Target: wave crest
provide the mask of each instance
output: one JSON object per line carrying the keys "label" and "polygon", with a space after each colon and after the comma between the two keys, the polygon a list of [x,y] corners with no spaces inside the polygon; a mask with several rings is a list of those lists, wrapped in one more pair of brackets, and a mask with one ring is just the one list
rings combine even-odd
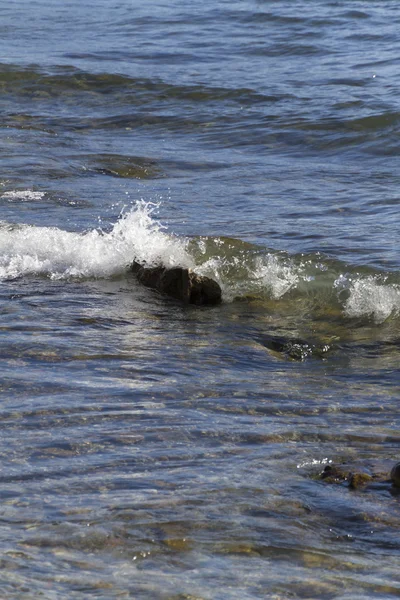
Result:
{"label": "wave crest", "polygon": [[0,280],[12,279],[31,274],[45,275],[52,279],[85,278],[100,278],[122,274],[133,260],[137,260],[149,266],[161,263],[167,266],[181,265],[191,267],[192,262],[184,247],[184,242],[177,237],[167,234],[152,215],[157,206],[149,203],[139,202],[133,209],[121,215],[109,233],[96,229],[83,233],[70,232],[54,227],[38,227],[26,225],[12,226],[4,223],[0,228]]}
{"label": "wave crest", "polygon": [[362,278],[349,278],[342,276],[336,280],[335,286],[343,289],[347,289],[349,294],[347,299],[344,304],[344,312],[347,317],[352,318],[368,317],[373,319],[378,324],[382,323],[390,317],[395,317],[400,315],[400,286],[396,284],[389,284],[383,281],[380,275],[370,276]]}

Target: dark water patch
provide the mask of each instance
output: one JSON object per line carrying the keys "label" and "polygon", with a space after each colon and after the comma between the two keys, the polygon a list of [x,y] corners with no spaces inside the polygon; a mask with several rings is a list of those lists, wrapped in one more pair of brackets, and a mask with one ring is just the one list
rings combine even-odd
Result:
{"label": "dark water patch", "polygon": [[47,118],[25,113],[12,113],[2,117],[0,121],[0,127],[5,130],[16,129],[14,130],[30,131],[34,132],[39,131],[52,136],[56,135],[56,130],[47,122]]}
{"label": "dark water patch", "polygon": [[143,105],[151,101],[186,100],[192,102],[216,102],[226,100],[242,103],[246,102],[250,104],[274,101],[274,96],[269,96],[247,88],[229,88],[201,85],[175,85],[164,82],[160,79],[137,78],[110,73],[93,74],[71,67],[56,67],[53,74],[45,72],[36,66],[26,69],[16,66],[3,65],[0,68],[0,88],[4,94],[10,93],[22,99],[27,95],[33,103],[59,97],[67,102],[68,94],[81,95],[89,105],[99,94],[103,103],[105,96],[113,96],[122,104]]}
{"label": "dark water patch", "polygon": [[245,11],[240,11],[236,13],[238,18],[243,22],[246,23],[258,24],[263,23],[263,24],[274,23],[286,25],[287,24],[292,25],[303,24],[306,20],[305,16],[297,15],[290,15],[280,14],[276,12],[269,12],[259,11],[252,13]]}
{"label": "dark water patch", "polygon": [[266,56],[270,57],[285,56],[302,56],[325,55],[330,52],[328,49],[312,44],[291,43],[285,42],[279,42],[266,47],[265,43],[261,44],[257,47],[246,49],[246,54],[258,56]]}
{"label": "dark water patch", "polygon": [[[389,129],[397,126],[398,116],[396,112],[386,112],[350,120],[327,117],[320,119],[306,115],[300,122],[291,114],[279,109],[292,99],[288,93],[258,94],[249,88],[230,89],[201,86],[175,86],[149,80],[137,80],[127,77],[108,78],[108,74],[96,75],[76,71],[61,78],[66,87],[79,94],[73,103],[66,102],[63,116],[46,115],[47,110],[45,104],[37,105],[42,114],[34,114],[23,111],[16,113],[11,111],[2,118],[3,129],[8,132],[11,127],[21,131],[45,133],[53,138],[50,142],[39,140],[44,148],[47,142],[53,147],[56,141],[53,136],[90,132],[98,130],[126,132],[139,131],[144,134],[152,132],[184,134],[186,138],[197,134],[202,145],[213,142],[216,147],[229,148],[235,144],[268,152],[297,152],[297,148],[308,148],[311,153],[319,150],[336,152],[347,148],[353,152],[357,144],[368,153],[397,154],[397,143],[395,139],[383,144],[383,138],[367,139],[349,135],[352,131],[366,133],[381,130],[383,136]],[[368,84],[369,79],[350,79],[335,78],[320,82],[321,87],[328,85],[359,87]],[[351,104],[335,103],[335,111],[349,111],[358,103],[366,114],[370,111],[365,104],[353,99]],[[102,96],[105,92],[113,97],[114,114],[103,115],[103,101]],[[128,106],[138,107],[146,105],[147,110],[122,111],[117,109]],[[88,118],[86,109],[90,106],[97,106],[100,110]],[[58,86],[57,77],[54,81],[44,78],[43,85]],[[251,111],[241,111],[239,115],[233,106],[251,107]],[[199,104],[204,108],[200,112],[195,106]],[[63,175],[61,170],[55,173],[55,177]],[[320,139],[313,137],[317,131]],[[186,105],[182,112],[182,102]],[[108,86],[102,87],[106,80]]]}
{"label": "dark water patch", "polygon": [[166,159],[162,158],[159,162],[162,168],[168,173],[173,173],[174,176],[187,175],[193,173],[200,173],[209,174],[209,172],[233,169],[237,166],[235,164],[218,161],[208,161],[210,160],[197,161],[192,160]]}
{"label": "dark water patch", "polygon": [[88,327],[95,329],[112,329],[116,327],[127,326],[132,325],[132,321],[120,318],[113,318],[109,316],[105,317],[101,315],[96,316],[76,316],[71,323],[72,327],[75,325],[79,327],[81,326]]}
{"label": "dark water patch", "polygon": [[[327,85],[341,86],[356,87],[364,87],[370,83],[370,79],[364,78],[332,78],[321,81],[320,85],[324,86]],[[352,106],[363,106],[362,100],[353,101]]]}
{"label": "dark water patch", "polygon": [[[288,121],[287,124],[276,121],[279,129],[275,134],[277,140],[289,150],[292,145],[294,150],[299,147],[308,148],[310,152],[317,150],[327,152],[347,151],[351,153],[396,156],[399,150],[399,146],[397,138],[397,128],[399,121],[399,114],[395,112],[384,112],[379,114],[365,116],[348,120],[337,118],[333,119],[329,118],[312,121],[307,118],[301,121]],[[273,140],[273,134],[268,139]],[[267,139],[263,142],[267,144]]]}
{"label": "dark water patch", "polygon": [[87,161],[89,165],[88,170],[92,172],[117,177],[126,178],[147,179],[162,176],[162,171],[155,161],[146,158],[140,157],[125,156],[116,154],[97,154],[92,156],[79,156],[80,160]]}
{"label": "dark water patch", "polygon": [[400,113],[395,112],[395,113],[386,112],[378,115],[373,115],[359,119],[355,119],[346,125],[352,128],[363,131],[373,131],[378,130],[383,132],[383,130],[397,126],[400,122]]}
{"label": "dark water patch", "polygon": [[65,90],[76,91],[95,91],[106,94],[120,87],[126,87],[128,82],[134,83],[136,81],[122,75],[114,74],[94,74],[86,73],[72,67],[60,67],[56,68],[54,73],[46,72],[36,64],[26,68],[15,65],[2,64],[0,70],[0,88],[5,94],[9,91],[18,92],[22,95],[41,91],[46,92],[51,95],[62,94]]}
{"label": "dark water patch", "polygon": [[167,64],[169,65],[191,63],[196,59],[196,56],[187,52],[178,52],[174,51],[168,52],[155,51],[151,53],[142,52],[138,49],[137,51],[123,52],[113,51],[109,50],[104,52],[86,53],[66,53],[63,57],[74,60],[78,59],[80,60],[84,59],[94,63],[109,62],[115,62],[131,60],[134,61],[138,60],[143,61],[156,61],[161,64]]}
{"label": "dark water patch", "polygon": [[[103,120],[96,120],[81,125],[82,130],[93,128],[109,128],[114,127],[138,129],[149,128],[162,130],[185,135],[197,134],[201,143],[217,148],[232,148],[236,146],[247,150],[266,155],[276,153],[287,156],[313,155],[321,151],[332,155],[347,152],[351,155],[373,154],[378,155],[396,156],[398,149],[396,130],[398,117],[397,113],[384,113],[380,115],[363,117],[348,121],[341,118],[324,118],[312,120],[308,116],[300,121],[292,115],[287,115],[285,119],[274,113],[255,115],[245,115],[239,120],[233,116],[225,115],[217,120],[207,115],[200,121],[187,118],[181,119],[166,117],[149,117],[135,118],[117,117],[111,121]],[[347,110],[360,103],[356,102],[349,106],[340,104],[333,107],[338,111]]]}
{"label": "dark water patch", "polygon": [[[8,195],[8,199],[11,200],[11,193],[19,188],[23,185],[27,185],[26,181],[28,177],[33,178],[35,190],[32,191],[31,200],[35,199],[34,191],[36,190],[36,200],[39,199],[38,193],[43,193],[42,200],[54,195],[52,191],[41,192],[43,181],[47,182],[46,187],[51,185],[51,183],[61,180],[87,175],[80,162],[69,158],[61,154],[57,156],[48,149],[44,149],[40,154],[33,157],[31,152],[22,152],[18,149],[14,152],[9,154],[7,158],[3,162],[3,171],[8,179],[5,191]],[[83,204],[90,205],[92,204],[86,200],[82,200]],[[34,145],[36,140],[29,140]],[[22,190],[19,199],[22,200]],[[78,198],[77,203],[81,202]],[[65,197],[65,191],[62,195]]]}
{"label": "dark water patch", "polygon": [[327,16],[313,16],[309,16],[309,17],[305,23],[306,27],[305,32],[306,37],[308,33],[312,28],[316,28],[319,33],[325,37],[330,28],[334,32],[336,27],[340,28],[346,25],[346,20],[337,15],[333,16],[325,15]]}
{"label": "dark water patch", "polygon": [[166,115],[159,115],[146,112],[136,113],[126,113],[102,117],[83,117],[79,116],[71,117],[51,117],[31,116],[26,118],[26,122],[22,125],[21,129],[37,130],[57,134],[68,132],[84,133],[97,130],[113,131],[122,130],[129,132],[133,130],[145,130],[149,129],[174,132],[183,132],[188,134],[200,130],[207,125],[206,119],[202,118],[196,118],[185,115],[179,116],[174,114]]}
{"label": "dark water patch", "polygon": [[[41,156],[33,158],[30,154],[24,154],[16,150],[14,155],[3,161],[3,171],[12,178],[11,182],[6,180],[0,193],[0,201],[11,203],[21,202],[52,203],[70,206],[91,206],[89,202],[78,197],[67,198],[65,192],[50,190],[43,191],[37,186],[33,186],[33,189],[18,189],[18,179],[29,174],[49,180],[54,180],[101,175],[127,179],[152,179],[162,177],[164,174],[160,164],[150,158],[117,154],[89,154],[67,155],[61,152],[59,156],[55,156],[47,149],[42,151]],[[46,119],[31,117],[28,124],[21,125],[23,130],[46,131]],[[65,124],[55,123],[56,130],[65,132]],[[74,131],[78,127],[77,123],[72,121]]]}
{"label": "dark water patch", "polygon": [[359,10],[349,10],[345,12],[344,12],[339,15],[340,17],[346,19],[344,20],[351,19],[367,19],[371,18],[371,14],[367,12]]}
{"label": "dark water patch", "polygon": [[346,121],[342,121],[338,119],[326,119],[319,121],[311,122],[306,120],[291,124],[294,129],[308,129],[311,131],[322,131],[326,132],[335,131],[355,131],[368,133],[377,131],[383,134],[385,130],[394,128],[400,121],[400,114],[396,112],[382,112],[384,113],[370,115],[352,119]]}
{"label": "dark water patch", "polygon": [[387,38],[394,43],[398,40],[398,35],[394,34],[388,37],[386,33],[384,37],[383,35],[376,33],[354,33],[345,37],[347,38],[345,39],[357,42],[372,42],[376,43],[377,42],[388,41]]}
{"label": "dark water patch", "polygon": [[382,67],[390,65],[394,66],[398,64],[398,58],[387,58],[389,59],[384,59],[365,62],[357,63],[351,66],[351,69],[355,70],[357,69],[369,67]]}

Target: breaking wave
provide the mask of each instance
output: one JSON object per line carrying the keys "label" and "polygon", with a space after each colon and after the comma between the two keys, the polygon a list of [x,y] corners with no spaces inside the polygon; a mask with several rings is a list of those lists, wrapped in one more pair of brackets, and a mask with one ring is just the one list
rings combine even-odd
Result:
{"label": "breaking wave", "polygon": [[32,274],[47,276],[53,279],[86,278],[104,278],[121,274],[126,270],[128,264],[135,259],[149,266],[162,263],[168,266],[178,265],[193,266],[190,257],[185,250],[184,241],[165,233],[162,226],[151,215],[155,205],[140,203],[134,209],[122,215],[109,232],[96,229],[83,233],[70,232],[54,227],[40,227],[25,225],[12,225],[5,223],[0,224],[0,280],[11,279]]}
{"label": "breaking wave", "polygon": [[123,213],[109,231],[95,229],[82,233],[66,231],[56,227],[41,227],[0,222],[0,279],[4,281],[30,275],[38,275],[53,279],[90,278],[106,278],[124,275],[133,259],[147,266],[162,264],[169,267],[178,265],[194,269],[199,273],[214,278],[221,285],[224,300],[230,302],[237,298],[251,298],[280,305],[286,304],[293,311],[314,311],[338,315],[350,319],[366,319],[378,323],[400,316],[400,283],[398,274],[378,272],[368,268],[358,269],[320,255],[291,255],[231,238],[215,237],[179,237],[170,233],[155,217],[156,204],[138,202],[136,206]]}
{"label": "breaking wave", "polygon": [[400,312],[400,286],[396,284],[389,284],[382,282],[382,278],[379,274],[375,276],[369,276],[348,281],[347,285],[349,293],[348,297],[344,304],[344,311],[346,315],[351,318],[364,317],[371,317],[376,322],[380,324],[392,316],[399,316]]}

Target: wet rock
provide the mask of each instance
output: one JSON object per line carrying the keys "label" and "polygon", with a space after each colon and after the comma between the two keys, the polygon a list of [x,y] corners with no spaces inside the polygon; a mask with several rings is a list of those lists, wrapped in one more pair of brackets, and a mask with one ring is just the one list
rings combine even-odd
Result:
{"label": "wet rock", "polygon": [[392,468],[390,474],[390,478],[394,487],[400,488],[400,462],[397,462]]}
{"label": "wet rock", "polygon": [[320,475],[321,479],[326,481],[326,483],[342,483],[348,480],[350,475],[349,470],[346,465],[336,465],[332,464],[326,466]]}
{"label": "wet rock", "polygon": [[328,483],[333,483],[340,484],[347,483],[349,488],[355,490],[364,488],[370,484],[377,484],[377,489],[382,486],[387,486],[391,484],[395,488],[400,488],[400,461],[392,467],[388,478],[388,473],[374,472],[368,471],[367,469],[363,470],[359,468],[353,471],[349,465],[337,465],[333,464],[327,465],[318,477]]}
{"label": "wet rock", "polygon": [[131,270],[136,276],[139,282],[148,287],[155,289],[172,297],[182,301],[186,304],[203,305],[216,305],[221,303],[222,297],[221,289],[218,283],[210,278],[196,274],[189,269],[178,267],[167,268],[163,266],[151,267],[145,267],[134,261],[131,266]]}
{"label": "wet rock", "polygon": [[357,489],[365,487],[367,484],[373,481],[373,477],[370,475],[366,473],[358,472],[360,473],[354,473],[350,474],[349,481],[349,488],[353,489]]}
{"label": "wet rock", "polygon": [[328,344],[324,345],[316,345],[301,339],[295,338],[288,338],[281,336],[276,336],[264,335],[262,338],[262,343],[269,349],[281,353],[294,360],[302,361],[311,356],[321,357],[329,351],[330,347]]}
{"label": "wet rock", "polygon": [[326,466],[320,476],[326,483],[335,483],[339,484],[344,483],[348,483],[348,487],[351,489],[358,489],[363,487],[374,480],[374,476],[370,473],[361,470],[353,471],[350,466],[345,464],[341,465],[336,465],[332,464]]}

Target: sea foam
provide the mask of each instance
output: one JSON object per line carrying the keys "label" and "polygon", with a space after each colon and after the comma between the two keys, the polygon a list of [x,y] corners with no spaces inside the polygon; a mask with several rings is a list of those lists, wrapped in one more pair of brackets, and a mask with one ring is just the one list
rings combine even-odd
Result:
{"label": "sea foam", "polygon": [[357,273],[337,274],[331,279],[317,262],[312,277],[308,276],[303,262],[285,255],[269,253],[257,253],[254,247],[236,240],[225,241],[217,238],[202,238],[206,260],[200,260],[193,250],[193,240],[171,234],[155,217],[156,204],[139,202],[134,206],[122,213],[110,230],[93,229],[83,233],[67,231],[56,227],[40,227],[29,225],[14,225],[0,222],[0,280],[7,280],[29,275],[39,275],[53,279],[90,278],[105,278],[122,275],[134,259],[148,267],[162,264],[168,267],[179,266],[196,269],[198,273],[212,277],[221,285],[224,300],[229,302],[235,298],[255,295],[278,301],[294,290],[299,294],[325,305],[327,309],[335,297],[341,306],[343,315],[348,318],[369,318],[380,324],[390,317],[398,317],[400,313],[400,284],[387,282],[383,274],[362,276]]}
{"label": "sea foam", "polygon": [[400,312],[400,286],[393,284],[385,284],[379,283],[375,277],[371,276],[353,281],[350,287],[350,294],[345,304],[345,314],[350,317],[368,316],[373,318],[376,323],[381,323],[391,316],[397,316]]}
{"label": "sea foam", "polygon": [[55,279],[108,277],[123,273],[134,259],[149,266],[162,263],[166,266],[179,265],[191,267],[193,262],[185,249],[185,243],[178,238],[165,232],[164,228],[151,216],[157,206],[142,202],[120,217],[109,232],[94,229],[84,233],[70,232],[54,227],[40,227],[25,225],[12,226],[6,223],[0,224],[0,279],[11,279],[31,274],[38,274]]}
{"label": "sea foam", "polygon": [[9,202],[29,202],[33,201],[42,200],[45,196],[44,192],[29,190],[13,190],[11,191],[7,191],[1,194],[0,198],[7,200]]}
{"label": "sea foam", "polygon": [[382,323],[390,317],[400,315],[400,285],[387,283],[378,275],[372,275],[365,277],[353,276],[351,277],[342,275],[335,281],[334,285],[339,291],[339,295],[344,289],[348,295],[343,306],[345,316],[352,318],[357,318],[364,317],[371,318],[378,324]]}

